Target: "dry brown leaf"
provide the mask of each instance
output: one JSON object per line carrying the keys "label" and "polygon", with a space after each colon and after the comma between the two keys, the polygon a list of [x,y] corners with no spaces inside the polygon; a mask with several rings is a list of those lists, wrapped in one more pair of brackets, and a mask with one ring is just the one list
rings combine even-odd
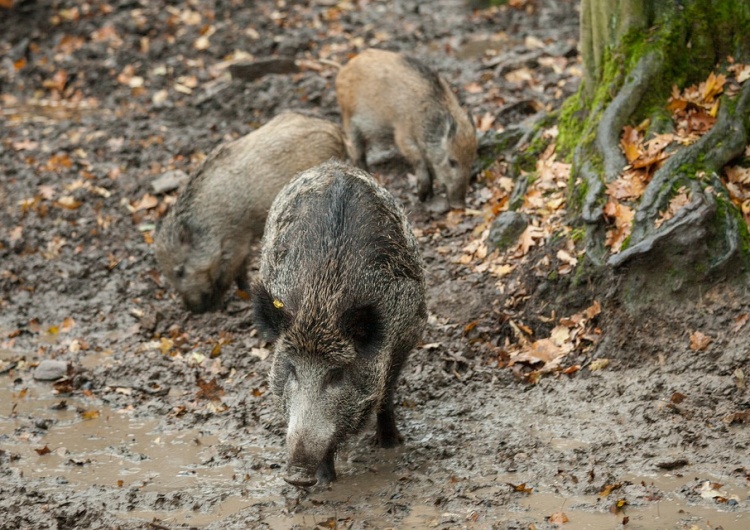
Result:
{"label": "dry brown leaf", "polygon": [[535,246],[537,244],[537,240],[543,237],[543,231],[541,228],[529,225],[522,234],[519,239],[518,249],[519,249],[522,255],[526,255],[531,247]]}
{"label": "dry brown leaf", "polygon": [[749,317],[747,313],[743,313],[734,319],[734,323],[732,329],[734,333],[738,332],[747,322]]}
{"label": "dry brown leaf", "polygon": [[617,482],[619,483],[609,484],[605,485],[605,486],[599,494],[599,497],[603,498],[606,497],[611,494],[612,491],[620,489],[622,486],[622,482]]}
{"label": "dry brown leaf", "polygon": [[143,210],[151,209],[157,206],[159,202],[157,197],[156,197],[147,193],[136,203],[131,205],[132,211],[135,212]]}
{"label": "dry brown leaf", "polygon": [[615,180],[607,184],[607,192],[608,196],[617,201],[632,199],[637,199],[642,195],[646,188],[646,184],[642,178],[643,172],[639,171],[627,171]]}
{"label": "dry brown leaf", "polygon": [[82,202],[78,201],[72,196],[65,196],[54,202],[54,205],[66,209],[71,210],[75,210],[79,208],[82,204]]}
{"label": "dry brown leaf", "polygon": [[90,410],[88,411],[81,411],[80,414],[82,418],[83,419],[89,421],[100,417],[100,411],[96,410]]}
{"label": "dry brown leaf", "polygon": [[614,227],[607,231],[605,244],[610,247],[613,253],[619,252],[623,243],[629,236],[631,232],[634,213],[629,206],[611,200],[604,206],[604,213],[609,219],[614,220]]}
{"label": "dry brown leaf", "polygon": [[746,64],[734,64],[727,69],[734,74],[737,82],[741,84],[750,79],[750,65]]}
{"label": "dry brown leaf", "polygon": [[601,304],[595,300],[584,312],[586,318],[590,320],[595,317],[601,313]]}
{"label": "dry brown leaf", "polygon": [[705,82],[700,85],[703,102],[712,102],[717,96],[723,92],[723,88],[726,81],[726,78],[723,74],[715,75],[712,71]]}
{"label": "dry brown leaf", "polygon": [[76,324],[75,320],[71,317],[66,317],[60,325],[59,328],[61,333],[66,333],[72,330],[76,325]]}
{"label": "dry brown leaf", "polygon": [[550,339],[541,339],[532,343],[528,349],[520,352],[511,358],[509,365],[520,363],[527,363],[531,364],[542,363],[546,364],[555,360],[564,355],[563,350]]}
{"label": "dry brown leaf", "polygon": [[531,494],[533,491],[533,487],[528,487],[525,482],[517,485],[515,485],[511,483],[507,483],[512,489],[513,491],[527,494]]}
{"label": "dry brown leaf", "polygon": [[620,145],[629,165],[641,155],[641,144],[643,139],[636,128],[630,125],[626,125],[622,131],[622,136],[620,139]]}
{"label": "dry brown leaf", "polygon": [[706,349],[713,339],[699,331],[696,331],[690,335],[690,349],[694,351],[702,351]]}
{"label": "dry brown leaf", "polygon": [[561,525],[566,523],[569,522],[569,518],[562,512],[557,512],[552,514],[549,518],[549,522],[555,524],[559,524]]}
{"label": "dry brown leaf", "polygon": [[655,222],[656,228],[660,227],[662,223],[674,217],[675,214],[681,209],[690,203],[690,195],[685,187],[681,187],[675,195],[671,199],[666,211],[660,213],[660,217]]}
{"label": "dry brown leaf", "polygon": [[589,371],[596,371],[601,370],[605,368],[609,365],[609,359],[603,358],[600,359],[596,359],[591,362],[589,366]]}
{"label": "dry brown leaf", "polygon": [[199,389],[196,395],[196,399],[204,399],[213,401],[218,400],[224,395],[224,390],[218,383],[215,377],[210,381],[207,382],[200,377],[198,377],[197,382]]}

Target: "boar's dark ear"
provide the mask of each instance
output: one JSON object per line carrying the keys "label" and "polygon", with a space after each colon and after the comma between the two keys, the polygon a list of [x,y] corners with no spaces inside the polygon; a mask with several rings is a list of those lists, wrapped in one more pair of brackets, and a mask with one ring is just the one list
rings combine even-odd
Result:
{"label": "boar's dark ear", "polygon": [[288,326],[291,321],[291,317],[288,312],[284,309],[283,303],[274,299],[265,287],[259,283],[255,283],[252,287],[252,293],[254,317],[255,324],[266,340],[275,341],[284,329]]}
{"label": "boar's dark ear", "polygon": [[193,240],[193,231],[189,224],[181,221],[178,225],[178,239],[180,244],[187,246],[192,246]]}
{"label": "boar's dark ear", "polygon": [[379,348],[383,339],[383,324],[381,316],[374,305],[367,305],[353,308],[345,312],[341,320],[341,326],[343,334],[352,341],[358,352],[365,355],[373,355]]}

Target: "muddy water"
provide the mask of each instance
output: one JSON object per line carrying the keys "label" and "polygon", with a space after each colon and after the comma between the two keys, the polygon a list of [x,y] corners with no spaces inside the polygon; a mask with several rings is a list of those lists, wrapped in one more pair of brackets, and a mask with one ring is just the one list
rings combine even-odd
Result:
{"label": "muddy water", "polygon": [[[374,528],[392,528],[392,517],[386,512],[408,452],[404,450],[386,451],[371,465],[351,461],[356,451],[344,450],[337,464],[341,478],[331,489],[300,493],[284,485],[277,473],[257,472],[243,467],[242,458],[225,461],[217,457],[217,447],[226,442],[227,434],[196,429],[174,430],[164,425],[164,419],[136,417],[131,409],[115,410],[97,399],[82,397],[68,398],[55,394],[51,384],[34,382],[26,375],[22,384],[14,384],[14,373],[0,376],[0,449],[18,456],[9,466],[40,489],[55,490],[62,484],[77,492],[96,486],[108,488],[137,488],[142,492],[169,493],[187,491],[198,500],[197,505],[158,510],[134,506],[117,512],[118,517],[203,527],[262,504],[271,508],[261,519],[271,529],[310,528],[333,519],[342,524],[352,519],[368,521]],[[478,511],[455,512],[438,505],[428,486],[411,502],[399,528],[469,527],[486,528],[495,520],[507,519],[536,524],[561,511],[569,520],[568,528],[597,530],[622,527],[623,517],[629,517],[627,528],[705,528],[750,529],[750,512],[733,510],[731,504],[691,503],[679,491],[695,479],[687,470],[683,475],[670,473],[623,477],[624,482],[644,484],[660,492],[660,499],[641,503],[629,497],[630,505],[616,515],[608,510],[617,498],[617,491],[605,500],[596,495],[566,496],[555,493],[554,488],[539,483],[531,494],[516,493],[510,501]],[[513,474],[494,474],[483,477],[475,476],[465,494],[468,499],[502,498],[519,477]],[[694,470],[701,479],[723,483],[722,494],[743,506],[750,495],[750,487],[738,478],[720,477]],[[244,455],[258,456],[262,460],[278,458],[279,447],[241,447]],[[560,450],[585,450],[588,444],[578,439],[550,439],[550,446]],[[412,473],[427,479],[436,472],[434,463],[426,463]],[[64,410],[54,408],[63,400],[67,401]],[[36,454],[46,446],[49,454]]]}

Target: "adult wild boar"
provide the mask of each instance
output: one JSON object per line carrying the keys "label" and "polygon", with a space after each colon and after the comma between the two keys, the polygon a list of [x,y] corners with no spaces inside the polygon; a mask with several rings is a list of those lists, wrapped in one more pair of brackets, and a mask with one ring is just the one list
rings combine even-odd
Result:
{"label": "adult wild boar", "polygon": [[360,168],[367,169],[366,152],[368,143],[386,139],[393,141],[401,153],[414,168],[417,177],[419,198],[422,202],[432,195],[433,177],[445,187],[449,204],[453,207],[463,208],[473,162],[477,151],[476,131],[471,117],[461,106],[448,83],[435,72],[417,60],[402,54],[370,48],[353,58],[340,70],[336,79],[336,90],[350,157]]}
{"label": "adult wild boar", "polygon": [[283,112],[258,129],[213,151],[189,181],[177,202],[164,219],[156,235],[155,254],[160,269],[191,311],[200,312],[215,309],[234,280],[240,289],[248,290],[247,267],[251,244],[262,235],[267,212],[279,190],[298,173],[332,158],[345,158],[344,137],[339,127],[332,122],[294,112]]}
{"label": "adult wild boar", "polygon": [[288,424],[286,439],[288,460],[285,481],[303,487],[335,480],[334,454],[345,437],[363,428],[374,410],[377,418],[376,439],[383,448],[401,443],[394,416],[393,396],[398,377],[407,356],[420,339],[426,318],[423,266],[418,247],[404,213],[393,197],[364,171],[339,163],[328,163],[302,173],[280,192],[270,211],[263,239],[259,281],[254,287],[255,323],[275,345],[269,385],[279,398]]}

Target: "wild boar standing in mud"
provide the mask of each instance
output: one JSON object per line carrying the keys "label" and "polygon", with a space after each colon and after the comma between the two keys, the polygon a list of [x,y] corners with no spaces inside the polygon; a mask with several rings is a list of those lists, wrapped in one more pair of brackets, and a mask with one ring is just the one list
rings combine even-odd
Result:
{"label": "wild boar standing in mud", "polygon": [[417,60],[402,54],[370,48],[353,58],[340,70],[336,79],[336,90],[351,159],[361,168],[367,170],[366,151],[368,143],[386,140],[393,141],[400,152],[414,168],[417,178],[419,200],[424,201],[431,197],[434,178],[445,187],[449,206],[457,208],[464,207],[473,162],[477,152],[476,131],[470,114],[462,108],[448,83],[430,68]]}
{"label": "wild boar standing in mud", "polygon": [[191,178],[176,203],[164,219],[156,235],[155,254],[160,269],[191,311],[200,312],[216,309],[234,280],[241,290],[248,291],[247,270],[251,244],[262,235],[267,213],[278,192],[298,173],[333,158],[345,159],[346,154],[342,130],[330,121],[294,112],[283,112],[263,126],[247,135],[214,150]]}
{"label": "wild boar standing in mud", "polygon": [[373,411],[377,412],[376,439],[382,447],[392,447],[402,442],[394,418],[393,394],[403,364],[421,337],[426,320],[425,291],[423,265],[416,240],[404,213],[393,197],[364,171],[339,163],[328,163],[304,172],[280,192],[270,211],[263,239],[259,281],[254,287],[255,323],[275,345],[269,385],[280,400],[288,425],[286,439],[288,461],[284,480],[301,488],[335,480],[334,457],[339,443],[365,426]]}

